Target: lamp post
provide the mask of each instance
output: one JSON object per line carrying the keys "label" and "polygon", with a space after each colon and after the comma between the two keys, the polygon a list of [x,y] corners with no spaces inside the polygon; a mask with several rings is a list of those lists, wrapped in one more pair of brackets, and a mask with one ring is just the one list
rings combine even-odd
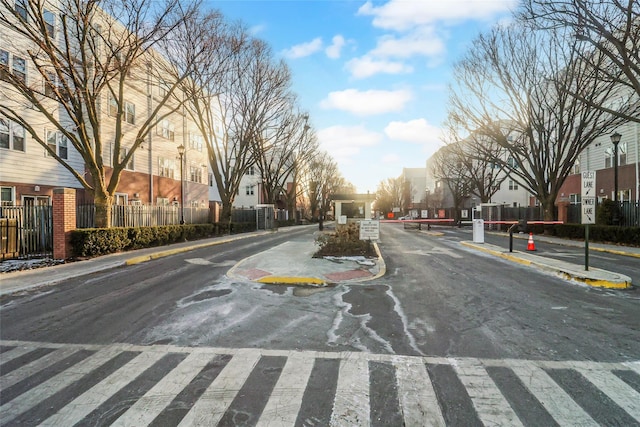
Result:
{"label": "lamp post", "polygon": [[618,145],[621,139],[621,135],[617,132],[610,136],[612,142],[614,147],[613,159],[614,163],[614,195],[613,199],[615,203],[614,211],[612,220],[614,225],[618,225],[619,221],[618,210]]}
{"label": "lamp post", "polygon": [[182,225],[185,223],[184,218],[184,185],[183,164],[183,160],[185,152],[185,148],[182,144],[177,147],[180,161],[180,191],[181,205],[180,207],[181,211],[181,215],[180,224]]}

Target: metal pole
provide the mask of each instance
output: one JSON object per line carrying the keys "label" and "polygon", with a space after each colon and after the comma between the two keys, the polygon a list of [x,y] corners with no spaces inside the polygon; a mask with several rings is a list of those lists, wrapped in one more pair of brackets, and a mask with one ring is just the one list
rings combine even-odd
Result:
{"label": "metal pole", "polygon": [[589,271],[589,224],[586,224],[585,227],[585,271]]}
{"label": "metal pole", "polygon": [[184,218],[184,184],[183,163],[183,158],[184,154],[182,152],[180,155],[180,164],[181,186],[180,190],[181,194],[181,217],[180,224],[182,225],[185,223]]}

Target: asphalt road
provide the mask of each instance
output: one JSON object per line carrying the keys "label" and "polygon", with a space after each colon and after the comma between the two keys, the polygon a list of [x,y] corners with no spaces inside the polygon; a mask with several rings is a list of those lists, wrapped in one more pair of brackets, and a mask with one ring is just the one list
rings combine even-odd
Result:
{"label": "asphalt road", "polygon": [[[311,238],[309,229],[248,239],[76,278],[62,284],[1,299],[2,399],[0,425],[23,424],[73,425],[69,420],[107,426],[120,417],[142,420],[131,425],[189,425],[217,413],[219,425],[256,425],[259,420],[290,425],[415,425],[432,416],[434,425],[517,425],[570,425],[576,420],[585,425],[640,425],[640,369],[634,363],[640,359],[640,295],[637,290],[623,291],[598,290],[465,248],[458,241],[471,238],[465,230],[449,229],[440,237],[403,229],[401,223],[382,226],[380,248],[387,265],[387,275],[368,282],[314,290],[231,280],[225,274],[237,261],[289,240]],[[160,382],[184,364],[194,371],[179,377],[184,384],[163,401],[137,411],[136,406]],[[38,363],[55,371],[30,376]],[[623,264],[610,254],[595,262]],[[203,406],[214,401],[222,407],[216,412]],[[283,399],[295,409],[282,412]],[[74,364],[73,376],[64,370]]]}

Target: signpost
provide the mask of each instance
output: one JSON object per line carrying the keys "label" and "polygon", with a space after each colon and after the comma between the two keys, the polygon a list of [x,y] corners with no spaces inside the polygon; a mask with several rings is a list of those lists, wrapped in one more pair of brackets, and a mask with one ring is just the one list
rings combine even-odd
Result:
{"label": "signpost", "polygon": [[596,175],[595,171],[582,171],[581,189],[582,222],[585,226],[585,270],[588,271],[589,267],[589,224],[595,224],[596,204]]}
{"label": "signpost", "polygon": [[360,240],[379,240],[380,221],[376,220],[361,220],[360,223],[359,236]]}

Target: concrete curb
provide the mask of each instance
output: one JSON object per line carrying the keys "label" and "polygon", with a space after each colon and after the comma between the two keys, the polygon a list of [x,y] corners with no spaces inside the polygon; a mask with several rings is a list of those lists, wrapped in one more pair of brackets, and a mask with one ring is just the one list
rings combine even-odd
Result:
{"label": "concrete curb", "polygon": [[503,248],[484,243],[482,244],[476,244],[472,242],[463,241],[460,243],[467,247],[479,250],[513,262],[528,266],[534,266],[545,271],[553,272],[562,276],[563,278],[580,282],[593,287],[598,287],[612,289],[627,289],[632,288],[631,278],[625,275],[596,268],[592,268],[588,271],[581,271],[573,264],[546,258],[541,256],[530,254],[526,254],[518,251],[512,252],[505,252]]}

